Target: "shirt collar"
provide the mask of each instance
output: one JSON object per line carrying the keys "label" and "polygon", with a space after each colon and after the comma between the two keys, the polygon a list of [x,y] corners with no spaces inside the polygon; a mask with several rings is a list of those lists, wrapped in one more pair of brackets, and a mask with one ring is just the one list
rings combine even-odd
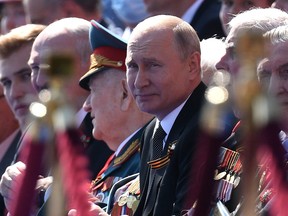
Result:
{"label": "shirt collar", "polygon": [[161,122],[157,119],[156,124],[154,130],[154,134],[155,132],[155,131],[158,127],[158,124],[162,124],[161,125],[163,129],[166,133],[167,134],[165,138],[164,137],[164,141],[165,143],[167,139],[173,125],[177,117],[185,104],[189,97],[184,101],[184,102],[177,107],[171,112],[166,116],[163,118]]}

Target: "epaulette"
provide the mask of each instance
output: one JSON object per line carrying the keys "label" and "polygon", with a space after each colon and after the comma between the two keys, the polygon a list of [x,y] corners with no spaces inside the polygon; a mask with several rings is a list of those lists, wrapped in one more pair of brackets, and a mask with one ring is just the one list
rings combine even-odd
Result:
{"label": "epaulette", "polygon": [[129,159],[132,155],[139,150],[139,146],[140,142],[139,139],[136,139],[136,140],[132,142],[125,152],[120,156],[115,158],[113,162],[113,166],[118,166],[122,164]]}

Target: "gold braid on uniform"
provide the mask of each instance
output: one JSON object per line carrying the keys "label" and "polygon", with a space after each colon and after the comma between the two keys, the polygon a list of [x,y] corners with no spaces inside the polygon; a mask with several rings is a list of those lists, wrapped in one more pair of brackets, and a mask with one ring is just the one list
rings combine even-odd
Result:
{"label": "gold braid on uniform", "polygon": [[124,64],[123,63],[122,61],[114,61],[107,58],[103,56],[99,55],[92,54],[90,57],[90,66],[89,70],[94,69],[95,69],[99,68],[103,66],[112,67],[120,67]]}

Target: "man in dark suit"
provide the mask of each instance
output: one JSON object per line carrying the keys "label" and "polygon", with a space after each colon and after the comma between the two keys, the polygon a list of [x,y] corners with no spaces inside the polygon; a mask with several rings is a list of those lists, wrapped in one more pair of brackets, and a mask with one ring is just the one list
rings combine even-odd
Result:
{"label": "man in dark suit", "polygon": [[[11,164],[18,149],[21,134],[25,132],[27,125],[31,122],[29,108],[30,103],[37,100],[37,94],[31,83],[30,78],[31,72],[27,64],[32,46],[33,42],[37,36],[45,27],[41,25],[23,25],[23,26],[15,28],[8,33],[1,36],[0,41],[1,50],[0,51],[0,80],[1,90],[0,103],[0,114],[3,121],[0,129],[1,133],[0,138],[0,179],[8,166]],[[5,207],[2,194],[0,200],[0,215],[4,214]],[[15,129],[19,126],[19,130]],[[2,91],[2,86],[3,88],[3,94]]]}
{"label": "man in dark suit", "polygon": [[178,1],[170,0],[144,0],[145,4],[146,4],[147,10],[151,15],[155,15],[166,14],[173,15],[181,18],[185,21],[191,24],[191,25],[196,31],[200,39],[200,40],[209,38],[213,36],[216,36],[220,38],[225,36],[221,24],[219,17],[219,13],[221,5],[221,1],[209,0],[182,0]]}
{"label": "man in dark suit", "polygon": [[[199,127],[199,117],[206,87],[201,81],[200,68],[200,48],[199,39],[194,29],[186,22],[174,16],[160,15],[145,20],[136,26],[129,40],[126,60],[128,85],[140,110],[156,115],[156,119],[149,124],[144,132],[141,144],[140,183],[141,196],[139,205],[134,215],[179,215],[184,206],[191,164],[190,162],[195,150],[197,134]],[[161,127],[164,132],[160,141],[156,141]]]}

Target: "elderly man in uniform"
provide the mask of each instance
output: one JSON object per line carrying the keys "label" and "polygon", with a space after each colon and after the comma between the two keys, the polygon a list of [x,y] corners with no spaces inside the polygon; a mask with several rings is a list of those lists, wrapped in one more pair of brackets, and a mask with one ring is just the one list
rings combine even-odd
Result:
{"label": "elderly man in uniform", "polygon": [[[99,205],[104,206],[98,202],[106,203],[112,185],[122,178],[135,173],[139,172],[139,166],[140,158],[139,151],[140,138],[147,123],[152,119],[151,115],[140,111],[135,102],[126,82],[126,72],[125,61],[127,44],[121,39],[95,21],[91,21],[90,41],[94,51],[91,57],[91,63],[90,70],[81,78],[79,83],[81,87],[91,92],[83,106],[86,111],[91,113],[93,125],[93,136],[98,139],[104,140],[112,151],[116,152],[108,159],[105,165],[91,185],[90,191],[95,197],[94,202]],[[71,210],[70,215],[76,213]]]}

